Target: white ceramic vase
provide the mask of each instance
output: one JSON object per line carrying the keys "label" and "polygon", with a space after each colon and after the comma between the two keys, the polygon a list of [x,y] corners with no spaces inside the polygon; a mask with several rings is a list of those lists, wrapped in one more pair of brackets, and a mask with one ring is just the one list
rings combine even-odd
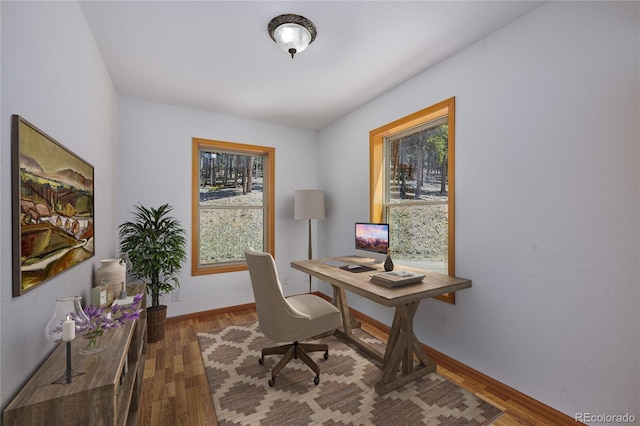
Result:
{"label": "white ceramic vase", "polygon": [[101,266],[95,271],[94,278],[94,288],[102,284],[110,285],[115,283],[120,284],[126,282],[126,266],[120,262],[120,259],[106,259],[100,260]]}

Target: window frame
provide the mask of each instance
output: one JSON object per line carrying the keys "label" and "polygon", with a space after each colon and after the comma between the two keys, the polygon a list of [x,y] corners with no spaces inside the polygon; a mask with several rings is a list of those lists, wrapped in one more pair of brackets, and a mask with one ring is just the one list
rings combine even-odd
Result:
{"label": "window frame", "polygon": [[200,196],[199,192],[200,186],[200,148],[213,151],[217,150],[240,155],[260,155],[265,157],[264,164],[264,176],[265,212],[264,247],[256,248],[267,252],[275,257],[275,161],[275,148],[262,146],[198,138],[193,137],[192,142],[192,212],[191,275],[195,276],[240,271],[249,269],[245,260],[231,263],[222,263],[218,265],[200,265]]}
{"label": "window frame", "polygon": [[[451,97],[426,108],[401,118],[378,128],[370,131],[370,221],[379,223],[385,221],[385,211],[384,207],[386,194],[385,179],[385,163],[386,159],[385,138],[400,133],[438,119],[444,116],[448,116],[448,251],[448,275],[455,276],[455,97]],[[455,305],[455,291],[441,296],[435,298]]]}

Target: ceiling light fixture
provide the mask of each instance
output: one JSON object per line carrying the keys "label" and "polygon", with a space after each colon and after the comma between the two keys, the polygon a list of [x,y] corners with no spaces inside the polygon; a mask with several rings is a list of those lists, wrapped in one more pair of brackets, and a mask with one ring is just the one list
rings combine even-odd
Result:
{"label": "ceiling light fixture", "polygon": [[295,54],[303,51],[315,40],[317,33],[315,25],[309,20],[303,16],[292,14],[284,14],[276,17],[271,20],[268,25],[268,31],[270,36],[278,45],[281,49],[291,54],[292,60]]}

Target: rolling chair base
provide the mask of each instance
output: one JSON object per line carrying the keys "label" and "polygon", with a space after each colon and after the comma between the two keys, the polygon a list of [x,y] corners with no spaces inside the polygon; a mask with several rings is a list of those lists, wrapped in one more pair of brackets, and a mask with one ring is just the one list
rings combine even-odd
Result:
{"label": "rolling chair base", "polygon": [[277,374],[282,370],[287,363],[293,359],[300,359],[315,372],[314,382],[316,386],[319,382],[320,369],[318,365],[309,357],[308,353],[313,352],[324,351],[324,360],[328,359],[328,344],[302,343],[296,342],[290,344],[267,348],[262,349],[259,363],[263,365],[265,355],[284,354],[284,355],[272,370],[271,377],[269,381],[269,386],[274,386]]}

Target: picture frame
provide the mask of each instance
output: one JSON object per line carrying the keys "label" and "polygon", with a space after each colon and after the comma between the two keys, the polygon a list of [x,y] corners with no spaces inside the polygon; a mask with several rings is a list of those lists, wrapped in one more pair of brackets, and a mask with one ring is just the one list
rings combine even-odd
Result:
{"label": "picture frame", "polygon": [[20,116],[12,115],[11,173],[12,211],[12,283],[13,297],[20,296],[67,270],[95,256],[94,241],[94,167]]}

